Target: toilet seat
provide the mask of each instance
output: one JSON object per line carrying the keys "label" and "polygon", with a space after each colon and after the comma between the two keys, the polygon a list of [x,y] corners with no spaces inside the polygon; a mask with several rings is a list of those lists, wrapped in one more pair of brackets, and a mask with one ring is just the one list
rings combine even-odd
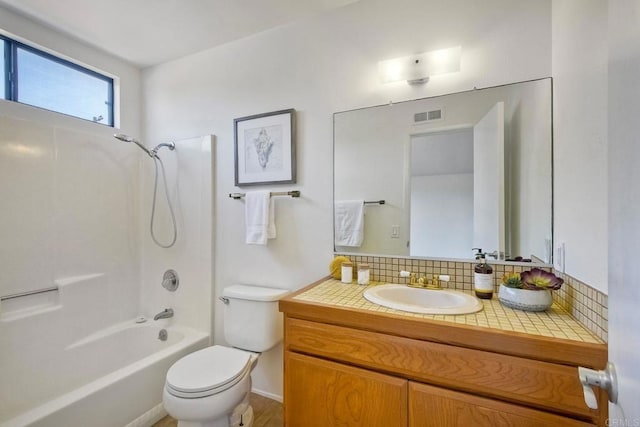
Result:
{"label": "toilet seat", "polygon": [[234,386],[250,373],[252,366],[251,354],[242,350],[216,345],[192,353],[179,360],[168,370],[166,378],[166,389],[168,393],[177,397],[188,398],[197,398],[209,396],[222,392]]}

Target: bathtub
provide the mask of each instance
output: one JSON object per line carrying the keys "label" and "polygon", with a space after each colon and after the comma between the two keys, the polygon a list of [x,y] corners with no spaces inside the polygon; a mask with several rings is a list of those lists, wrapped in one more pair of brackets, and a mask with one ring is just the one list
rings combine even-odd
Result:
{"label": "bathtub", "polygon": [[[0,427],[30,426],[37,427],[62,427],[89,426],[93,427],[138,426],[150,425],[165,414],[161,406],[164,381],[167,370],[174,362],[185,355],[208,345],[210,336],[202,332],[180,327],[167,327],[168,338],[165,342],[157,339],[163,323],[153,322],[137,324],[132,320],[126,323],[103,329],[56,351],[40,356],[43,363],[34,364],[34,360],[23,362],[17,361],[11,372],[4,372],[5,378],[0,378],[0,382],[7,380],[10,384],[2,389],[0,412]],[[21,369],[34,369],[34,365],[38,375],[26,375]]]}

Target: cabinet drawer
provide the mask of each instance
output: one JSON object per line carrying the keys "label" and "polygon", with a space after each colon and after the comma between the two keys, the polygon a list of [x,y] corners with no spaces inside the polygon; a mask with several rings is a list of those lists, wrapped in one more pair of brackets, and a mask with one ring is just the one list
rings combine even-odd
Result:
{"label": "cabinet drawer", "polygon": [[489,427],[536,427],[545,426],[568,427],[587,427],[593,425],[572,419],[516,405],[417,383],[409,382],[409,427],[453,427],[466,426]]}
{"label": "cabinet drawer", "polygon": [[285,423],[287,427],[303,426],[308,427],[356,427],[360,426],[379,427],[407,426],[407,409],[408,381],[382,374],[285,351],[285,396],[284,401]]}
{"label": "cabinet drawer", "polygon": [[[597,423],[599,412],[586,407],[576,367],[572,367],[477,350],[326,324],[286,317],[285,349],[314,355],[383,372],[391,373],[406,378],[465,392],[501,399],[542,409],[546,409]],[[599,393],[599,407],[606,407],[606,395]]]}

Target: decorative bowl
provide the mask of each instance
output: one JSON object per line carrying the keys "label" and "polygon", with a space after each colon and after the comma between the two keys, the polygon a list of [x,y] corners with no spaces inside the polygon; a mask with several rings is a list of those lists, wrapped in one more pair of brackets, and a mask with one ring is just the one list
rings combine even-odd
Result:
{"label": "decorative bowl", "polygon": [[552,305],[553,301],[552,295],[550,290],[530,290],[506,287],[502,284],[500,284],[498,295],[499,301],[504,305],[510,308],[526,311],[538,312],[547,310]]}

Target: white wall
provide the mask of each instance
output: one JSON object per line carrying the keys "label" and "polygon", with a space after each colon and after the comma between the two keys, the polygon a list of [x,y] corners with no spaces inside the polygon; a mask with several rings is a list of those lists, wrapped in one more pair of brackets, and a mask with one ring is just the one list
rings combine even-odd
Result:
{"label": "white wall", "polygon": [[607,3],[600,0],[553,0],[552,60],[553,64],[554,90],[554,238],[555,244],[566,243],[565,272],[606,293],[608,289],[607,280],[607,171],[608,167],[607,156]]}
{"label": "white wall", "polygon": [[[148,141],[216,134],[216,174],[214,178],[215,222],[215,255],[214,278],[216,295],[225,286],[237,282],[297,289],[327,274],[332,252],[332,113],[352,108],[421,97],[548,76],[550,72],[550,1],[478,1],[472,0],[434,3],[417,0],[406,0],[400,3],[382,0],[359,2],[335,11],[158,66],[144,71],[144,128]],[[227,193],[240,190],[234,187],[233,144],[233,118],[292,107],[296,109],[298,122],[297,147],[298,184],[272,187],[280,189],[300,189],[301,199],[279,198],[276,202],[278,238],[265,247],[244,245],[243,202],[229,199]],[[456,45],[462,45],[462,70],[459,74],[433,77],[427,86],[412,87],[402,83],[381,86],[377,77],[377,60]],[[254,374],[254,388],[277,395],[281,395],[281,347],[265,354]],[[221,305],[216,302],[214,321],[216,342],[223,342]]]}

